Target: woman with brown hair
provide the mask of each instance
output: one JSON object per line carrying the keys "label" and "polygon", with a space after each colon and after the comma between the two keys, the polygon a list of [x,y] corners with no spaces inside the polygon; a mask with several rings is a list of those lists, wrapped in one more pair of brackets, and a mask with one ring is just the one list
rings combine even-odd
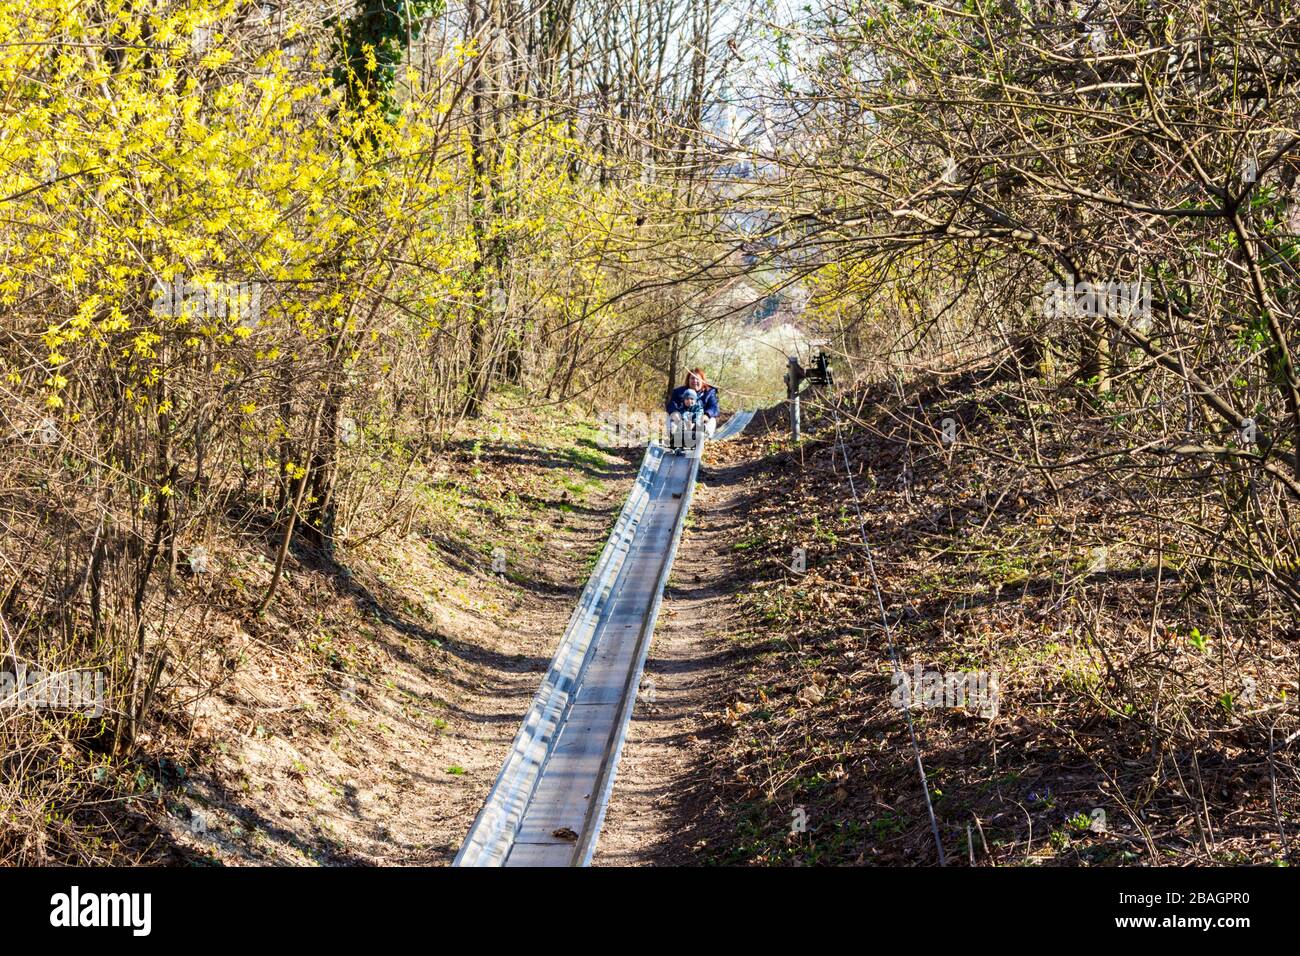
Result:
{"label": "woman with brown hair", "polygon": [[[693,426],[693,439],[702,431],[704,437],[713,437],[719,412],[718,390],[708,383],[702,369],[697,368],[688,372],[686,384],[673,390],[667,403],[668,423],[670,446],[680,453],[686,445],[682,422],[689,418]],[[690,447],[697,447],[693,441]]]}

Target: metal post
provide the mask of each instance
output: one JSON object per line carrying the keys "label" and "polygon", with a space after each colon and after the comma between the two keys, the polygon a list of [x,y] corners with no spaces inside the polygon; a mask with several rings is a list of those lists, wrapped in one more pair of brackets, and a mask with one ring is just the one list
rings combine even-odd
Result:
{"label": "metal post", "polygon": [[803,371],[796,356],[788,356],[789,366],[785,378],[787,386],[787,394],[790,401],[790,422],[793,442],[797,443],[800,439],[801,428],[799,392]]}

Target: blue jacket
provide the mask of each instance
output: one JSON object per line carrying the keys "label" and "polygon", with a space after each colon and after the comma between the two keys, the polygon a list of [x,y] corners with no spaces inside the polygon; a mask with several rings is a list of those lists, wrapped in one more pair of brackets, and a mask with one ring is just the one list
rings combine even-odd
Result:
{"label": "blue jacket", "polygon": [[[709,386],[699,392],[695,407],[701,409],[702,413],[716,419],[719,415],[719,401],[716,387]],[[665,407],[668,413],[676,412],[685,414],[686,409],[682,399],[683,394],[688,390],[688,386],[680,386],[673,390]]]}

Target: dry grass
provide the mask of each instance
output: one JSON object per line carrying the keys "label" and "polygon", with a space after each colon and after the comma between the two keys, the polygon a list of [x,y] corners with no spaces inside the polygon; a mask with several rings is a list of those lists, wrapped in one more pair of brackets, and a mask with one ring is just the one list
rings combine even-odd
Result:
{"label": "dry grass", "polygon": [[[899,660],[905,671],[986,672],[997,676],[1001,698],[994,718],[969,707],[914,709],[918,739],[948,859],[978,865],[1230,864],[1282,862],[1300,819],[1297,747],[1295,608],[1215,532],[1231,515],[1178,463],[1157,473],[1135,455],[1099,469],[1094,463],[1035,470],[1027,462],[1073,462],[1114,449],[1115,435],[1075,408],[1070,389],[1026,391],[1013,374],[987,374],[946,382],[921,382],[902,396],[881,387],[857,393],[844,407],[845,435]],[[736,863],[934,864],[936,853],[903,715],[891,702],[893,670],[829,412],[824,406],[801,450],[771,454],[778,431],[752,439],[748,455],[761,454],[750,526],[734,548],[752,578],[745,597],[750,627],[733,638],[746,657],[734,696],[712,718],[718,742],[698,772],[711,781],[681,808],[683,843],[697,843],[697,859]],[[961,422],[958,442],[944,444],[939,421],[949,415]],[[790,571],[795,547],[807,548],[807,574]]]}
{"label": "dry grass", "polygon": [[[399,508],[389,508],[396,476],[363,476],[377,491],[350,510],[351,544],[334,564],[306,547],[295,547],[275,601],[263,615],[255,612],[273,571],[273,540],[242,514],[212,528],[206,572],[193,574],[184,559],[149,598],[149,648],[166,656],[157,687],[129,742],[113,744],[124,717],[116,671],[110,667],[108,711],[99,719],[40,710],[0,711],[0,862],[14,864],[205,863],[229,865],[435,863],[449,858],[477,810],[596,550],[616,512],[632,465],[593,447],[594,432],[558,411],[475,424],[440,455],[407,471]],[[81,643],[61,639],[57,609],[39,592],[37,568],[58,565],[70,545],[65,529],[52,520],[46,537],[34,537],[5,615],[16,657],[31,664],[85,666],[107,661]],[[88,633],[85,602],[78,599],[68,617],[77,633]],[[497,548],[506,558],[505,574],[492,570]]]}

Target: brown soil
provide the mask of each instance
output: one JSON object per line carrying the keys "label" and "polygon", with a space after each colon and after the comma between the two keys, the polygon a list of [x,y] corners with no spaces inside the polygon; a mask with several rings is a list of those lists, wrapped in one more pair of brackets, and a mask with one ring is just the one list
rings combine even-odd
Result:
{"label": "brown soil", "polygon": [[750,455],[735,441],[711,445],[706,455],[706,477],[696,487],[690,516],[675,561],[645,668],[645,674],[593,864],[613,866],[690,864],[694,859],[693,821],[681,819],[680,807],[694,802],[695,790],[709,784],[695,772],[716,734],[716,718],[726,706],[728,677],[741,655],[729,636],[737,621],[736,591],[746,582],[743,561],[734,549],[755,487]]}
{"label": "brown soil", "polygon": [[[404,536],[389,535],[351,554],[347,573],[302,555],[267,618],[230,621],[219,651],[232,670],[228,680],[140,745],[158,754],[160,787],[147,815],[153,861],[249,865],[445,864],[451,861],[493,781],[588,574],[591,561],[620,509],[636,467],[633,456],[569,455],[559,436],[553,445],[482,442],[478,452],[447,456],[446,479],[455,498],[441,516],[435,509],[421,516]],[[506,574],[492,573],[491,547],[501,546],[508,557]]]}
{"label": "brown soil", "polygon": [[[1059,470],[1055,487],[1019,463],[1034,460],[1014,383],[986,375],[920,385],[906,403],[883,389],[849,397],[844,435],[900,666],[960,674],[992,672],[999,680],[998,705],[990,715],[969,706],[924,706],[912,715],[948,863],[982,865],[1277,864],[1285,859],[1300,811],[1297,763],[1296,658],[1286,613],[1250,582],[1186,561],[1164,563],[1136,542],[1164,541],[1131,498],[1152,509],[1163,499],[1122,471],[1104,481]],[[834,431],[810,401],[801,450],[782,451],[775,417],[727,449],[740,484],[702,502],[681,568],[717,561],[696,589],[681,590],[653,653],[663,676],[660,713],[641,716],[615,793],[605,861],[767,865],[934,865],[937,855],[905,719],[893,700],[893,667]],[[1045,453],[1071,459],[1096,440],[1080,426],[1056,435]],[[936,439],[937,408],[961,420],[963,443],[949,452]],[[806,573],[788,567],[795,547],[806,548]],[[1259,691],[1234,701],[1246,676]],[[718,601],[719,580],[736,589]]]}

